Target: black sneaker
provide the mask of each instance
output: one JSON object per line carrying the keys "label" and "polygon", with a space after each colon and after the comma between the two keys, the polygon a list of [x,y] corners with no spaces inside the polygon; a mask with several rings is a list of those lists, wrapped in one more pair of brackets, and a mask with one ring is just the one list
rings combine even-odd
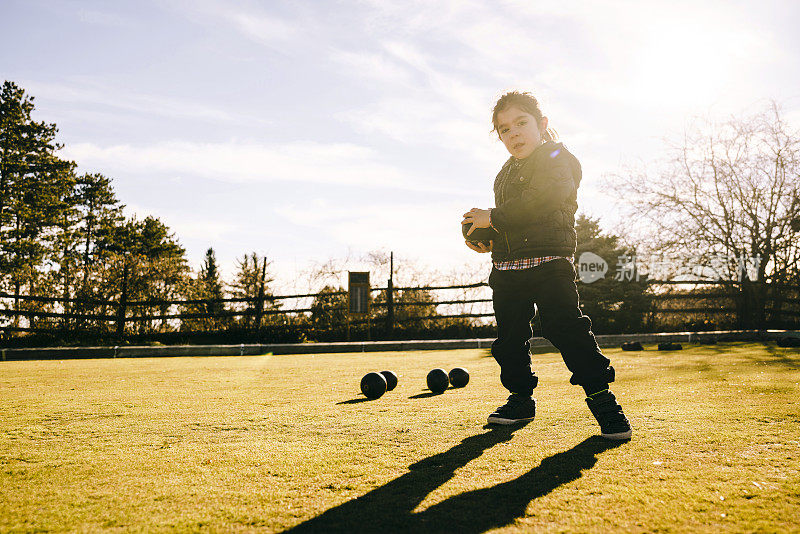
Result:
{"label": "black sneaker", "polygon": [[629,422],[625,416],[620,405],[616,401],[614,394],[607,390],[603,390],[588,397],[586,401],[592,413],[600,425],[601,429],[601,436],[608,439],[619,440],[631,439],[632,430]]}
{"label": "black sneaker", "polygon": [[503,424],[508,425],[533,420],[535,416],[536,403],[534,399],[528,396],[513,393],[509,396],[506,404],[497,408],[488,418],[488,424]]}

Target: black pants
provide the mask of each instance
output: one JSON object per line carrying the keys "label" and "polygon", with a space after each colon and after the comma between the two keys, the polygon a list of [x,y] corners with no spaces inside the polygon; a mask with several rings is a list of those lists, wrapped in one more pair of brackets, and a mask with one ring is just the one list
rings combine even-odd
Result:
{"label": "black pants", "polygon": [[564,362],[572,373],[571,383],[580,385],[593,392],[605,389],[614,378],[610,362],[602,353],[591,330],[591,320],[579,309],[579,297],[576,284],[576,271],[568,259],[555,259],[525,270],[498,270],[493,268],[489,278],[489,285],[493,291],[493,301],[498,333],[490,351],[501,367],[501,381],[504,387],[513,393],[531,395],[538,380],[531,368],[530,342],[532,335],[531,322],[538,307],[543,331],[542,335],[561,352]]}

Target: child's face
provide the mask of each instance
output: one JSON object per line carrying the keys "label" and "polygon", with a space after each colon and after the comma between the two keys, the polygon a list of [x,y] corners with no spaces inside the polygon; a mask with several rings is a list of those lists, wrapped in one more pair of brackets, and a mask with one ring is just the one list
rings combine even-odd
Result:
{"label": "child's face", "polygon": [[501,140],[511,155],[518,159],[523,159],[532,154],[535,149],[542,143],[542,133],[547,127],[547,118],[543,117],[538,125],[534,116],[516,107],[511,106],[497,113],[497,131]]}

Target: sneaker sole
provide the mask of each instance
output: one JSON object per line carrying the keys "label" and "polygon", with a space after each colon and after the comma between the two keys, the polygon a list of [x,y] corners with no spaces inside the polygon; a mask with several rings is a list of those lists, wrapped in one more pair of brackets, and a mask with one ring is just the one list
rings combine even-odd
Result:
{"label": "sneaker sole", "polygon": [[600,435],[604,438],[612,440],[623,440],[630,439],[632,435],[632,429],[625,432],[613,433],[606,434],[605,432]]}
{"label": "sneaker sole", "polygon": [[488,419],[488,424],[493,424],[510,425],[522,422],[528,422],[534,420],[535,417],[515,419],[510,419],[498,417],[494,417],[490,416]]}

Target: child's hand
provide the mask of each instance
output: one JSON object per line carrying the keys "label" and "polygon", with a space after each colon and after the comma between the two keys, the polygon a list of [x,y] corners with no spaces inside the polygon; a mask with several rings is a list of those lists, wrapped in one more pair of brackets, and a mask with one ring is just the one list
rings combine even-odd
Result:
{"label": "child's hand", "polygon": [[487,253],[492,251],[493,247],[493,240],[489,240],[489,246],[482,242],[478,242],[474,243],[469,241],[465,241],[466,245],[471,249],[477,252],[482,253]]}
{"label": "child's hand", "polygon": [[490,210],[483,210],[478,208],[474,208],[463,215],[462,225],[466,223],[473,223],[467,235],[470,235],[475,228],[486,228],[490,227]]}

